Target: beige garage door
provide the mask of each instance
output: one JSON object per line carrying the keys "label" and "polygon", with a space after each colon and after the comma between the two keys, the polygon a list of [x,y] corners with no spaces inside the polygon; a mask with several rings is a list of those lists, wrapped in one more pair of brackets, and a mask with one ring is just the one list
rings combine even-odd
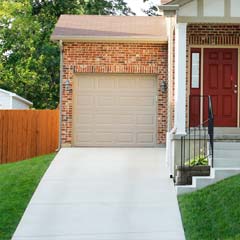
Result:
{"label": "beige garage door", "polygon": [[76,75],[74,79],[74,96],[73,119],[73,145],[78,146],[152,146],[156,145],[156,137],[157,133],[156,122],[157,102],[156,77],[143,75],[103,75],[99,74],[83,75]]}

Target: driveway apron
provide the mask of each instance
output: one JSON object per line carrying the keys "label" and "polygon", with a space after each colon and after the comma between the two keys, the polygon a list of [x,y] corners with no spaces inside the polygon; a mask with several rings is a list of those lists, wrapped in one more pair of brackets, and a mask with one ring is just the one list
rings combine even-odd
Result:
{"label": "driveway apron", "polygon": [[168,171],[165,165],[165,149],[159,148],[63,148],[57,155],[42,179],[28,206],[18,227],[12,239],[17,240],[184,240],[184,234],[174,186],[172,181],[169,177]]}

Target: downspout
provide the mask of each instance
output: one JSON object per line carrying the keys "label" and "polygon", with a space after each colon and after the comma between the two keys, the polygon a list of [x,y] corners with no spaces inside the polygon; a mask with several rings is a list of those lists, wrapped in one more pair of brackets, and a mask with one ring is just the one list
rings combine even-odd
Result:
{"label": "downspout", "polygon": [[60,83],[59,81],[60,86],[60,90],[59,95],[60,93],[59,102],[59,140],[58,149],[55,151],[59,151],[61,149],[62,141],[62,132],[61,134],[62,126],[62,94],[63,90],[62,92],[63,75],[63,47],[62,40],[59,41],[60,53]]}

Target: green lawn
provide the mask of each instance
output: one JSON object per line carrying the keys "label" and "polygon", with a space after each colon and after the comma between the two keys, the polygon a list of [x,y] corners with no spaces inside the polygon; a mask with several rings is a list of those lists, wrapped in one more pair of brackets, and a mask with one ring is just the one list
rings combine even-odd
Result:
{"label": "green lawn", "polygon": [[29,201],[39,182],[55,155],[56,154],[50,154],[15,163],[0,165],[0,240],[9,240],[14,232]]}
{"label": "green lawn", "polygon": [[183,223],[187,240],[240,240],[240,175],[238,175],[225,180],[201,190],[190,194],[183,195],[179,197],[179,202],[183,220]]}

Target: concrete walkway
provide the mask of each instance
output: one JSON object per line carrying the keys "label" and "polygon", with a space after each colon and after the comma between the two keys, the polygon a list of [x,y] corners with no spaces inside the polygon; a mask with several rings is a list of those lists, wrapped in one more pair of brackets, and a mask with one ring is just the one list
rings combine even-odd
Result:
{"label": "concrete walkway", "polygon": [[165,150],[157,148],[134,148],[130,149],[124,148],[68,148],[60,151],[43,178],[34,195],[13,237],[14,240],[174,240],[181,240],[185,239],[174,187],[165,167]]}

